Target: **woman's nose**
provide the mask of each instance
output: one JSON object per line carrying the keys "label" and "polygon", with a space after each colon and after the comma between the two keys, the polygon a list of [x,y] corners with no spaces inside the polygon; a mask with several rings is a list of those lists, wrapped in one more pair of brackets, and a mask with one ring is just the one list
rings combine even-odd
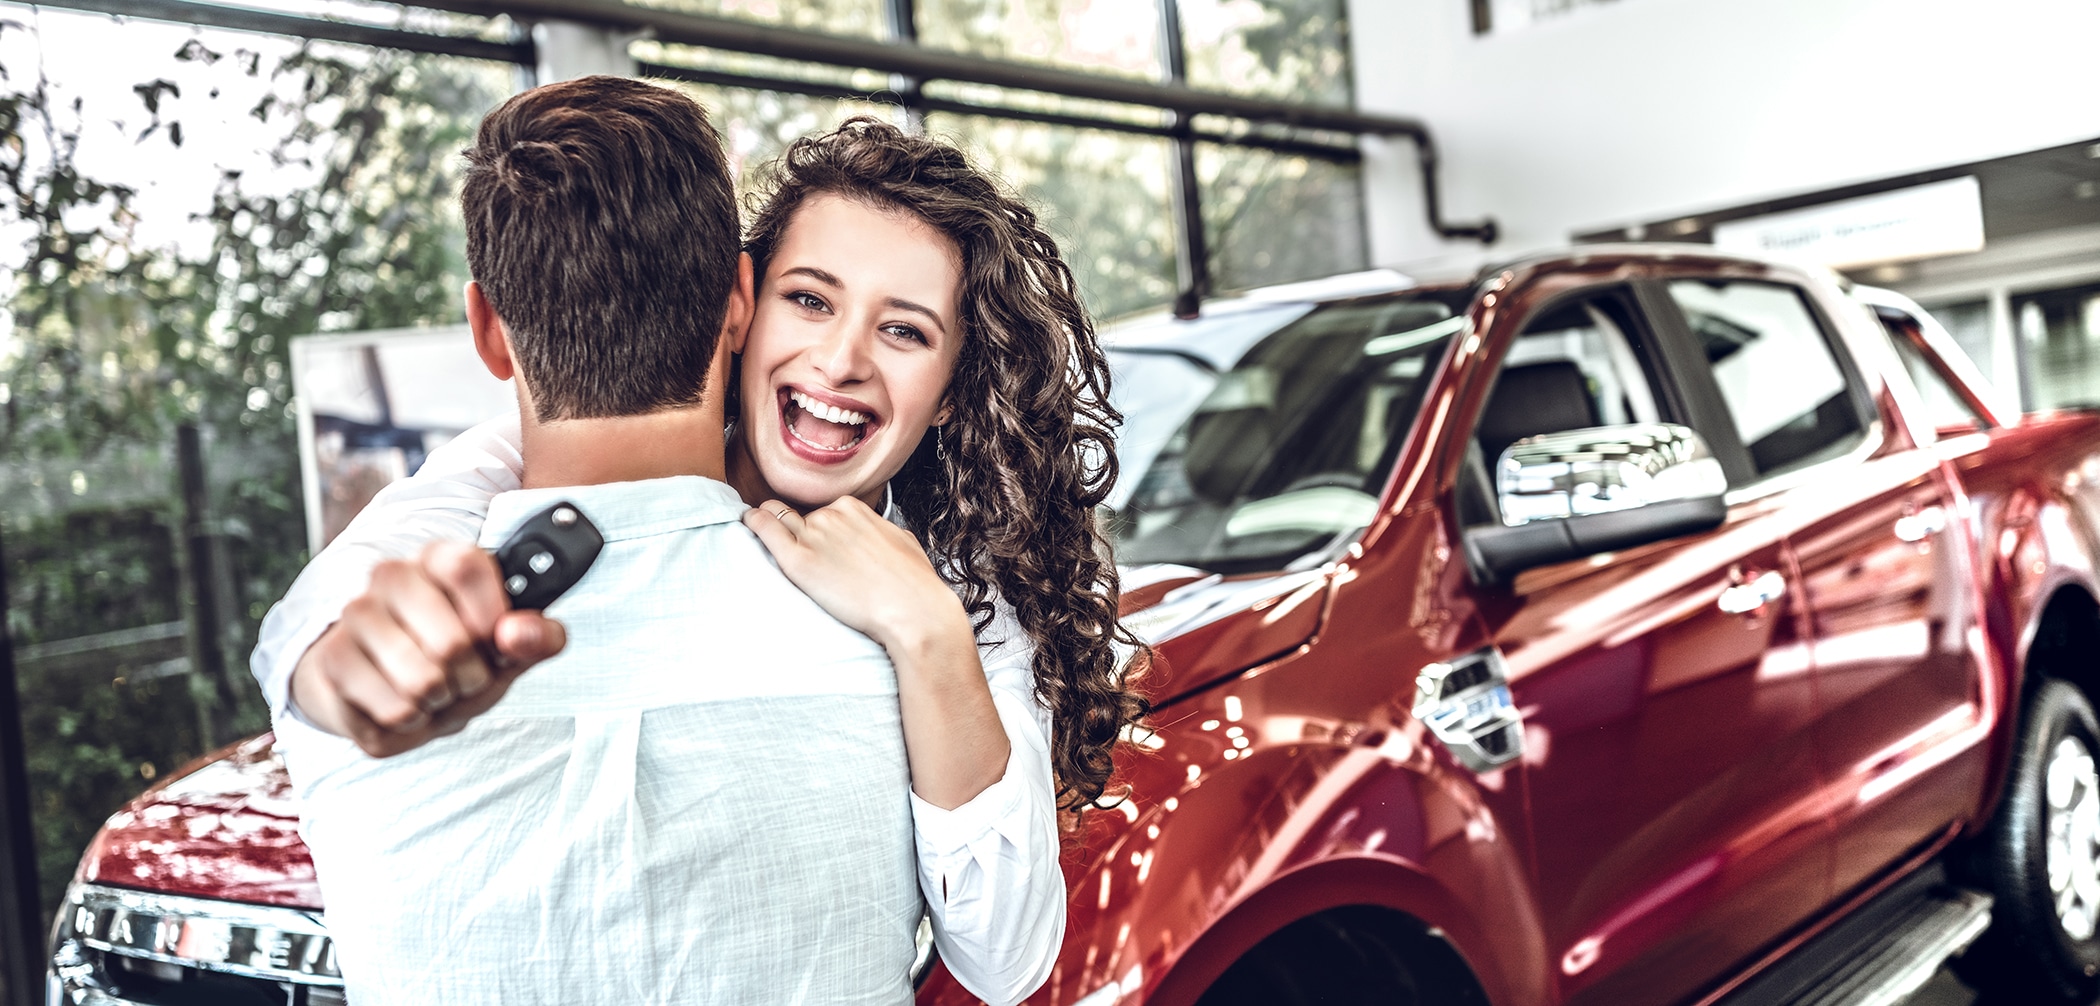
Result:
{"label": "woman's nose", "polygon": [[827,381],[835,386],[868,378],[871,367],[866,342],[856,325],[840,324],[831,327],[823,339],[812,348],[811,355],[812,365]]}

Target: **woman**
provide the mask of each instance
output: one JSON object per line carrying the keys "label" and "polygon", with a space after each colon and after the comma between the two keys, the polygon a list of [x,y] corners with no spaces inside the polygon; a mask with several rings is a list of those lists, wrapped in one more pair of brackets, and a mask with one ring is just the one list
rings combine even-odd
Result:
{"label": "woman", "polygon": [[[944,959],[967,988],[992,1002],[1017,1002],[1046,978],[1062,936],[1064,900],[1055,816],[1097,800],[1109,778],[1113,744],[1144,707],[1120,678],[1117,644],[1136,645],[1115,620],[1116,579],[1091,517],[1115,476],[1106,367],[1068,269],[1031,211],[948,146],[864,117],[795,144],[774,167],[745,246],[760,277],[753,323],[737,340],[728,479],[754,509],[745,517],[792,580],[835,617],[883,644],[897,669],[923,888]],[[361,533],[403,546],[441,533],[430,511],[452,509],[476,520],[489,495],[519,485],[515,420],[485,424],[434,454],[409,491],[384,495]],[[283,606],[327,605],[293,591]]]}

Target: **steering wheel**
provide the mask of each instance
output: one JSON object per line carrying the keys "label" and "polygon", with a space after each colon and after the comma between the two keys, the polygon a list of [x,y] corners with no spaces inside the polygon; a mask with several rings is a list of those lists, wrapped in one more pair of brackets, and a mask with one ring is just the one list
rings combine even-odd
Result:
{"label": "steering wheel", "polygon": [[1311,474],[1299,477],[1286,484],[1277,495],[1282,495],[1301,490],[1322,487],[1341,487],[1359,491],[1363,491],[1365,479],[1363,475],[1347,472],[1330,471]]}

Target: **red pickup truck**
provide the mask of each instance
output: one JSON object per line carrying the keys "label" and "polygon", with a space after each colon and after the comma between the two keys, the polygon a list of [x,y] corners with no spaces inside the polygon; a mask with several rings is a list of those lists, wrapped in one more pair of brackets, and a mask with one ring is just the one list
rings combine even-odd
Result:
{"label": "red pickup truck", "polygon": [[[1944,331],[1908,300],[1820,273],[1678,246],[1584,248],[1498,266],[1458,283],[1279,289],[1116,330],[1111,339],[1128,424],[1119,451],[1126,480],[1102,515],[1119,543],[1126,621],[1158,646],[1143,679],[1156,708],[1119,763],[1128,798],[1085,815],[1066,848],[1071,921],[1057,970],[1031,1001],[1053,1005],[1389,1002],[1444,1004],[1897,1003],[1949,959],[1974,981],[2018,990],[2021,1002],[2091,1002],[2100,991],[2100,733],[2088,695],[2100,681],[2100,415],[2077,411],[2015,417],[2000,413]],[[340,1003],[340,980],[285,781],[265,736],[220,753],[117,813],[87,851],[52,938],[51,1003]],[[972,1001],[935,966],[919,994],[928,1006]]]}

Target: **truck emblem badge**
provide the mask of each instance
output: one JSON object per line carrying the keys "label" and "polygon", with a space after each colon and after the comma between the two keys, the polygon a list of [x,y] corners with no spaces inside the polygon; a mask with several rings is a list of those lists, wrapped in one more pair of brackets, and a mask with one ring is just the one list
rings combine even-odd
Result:
{"label": "truck emblem badge", "polygon": [[1476,772],[1489,771],[1518,758],[1523,750],[1522,722],[1507,685],[1507,673],[1499,651],[1491,647],[1452,660],[1430,664],[1418,674],[1412,713],[1463,765]]}

